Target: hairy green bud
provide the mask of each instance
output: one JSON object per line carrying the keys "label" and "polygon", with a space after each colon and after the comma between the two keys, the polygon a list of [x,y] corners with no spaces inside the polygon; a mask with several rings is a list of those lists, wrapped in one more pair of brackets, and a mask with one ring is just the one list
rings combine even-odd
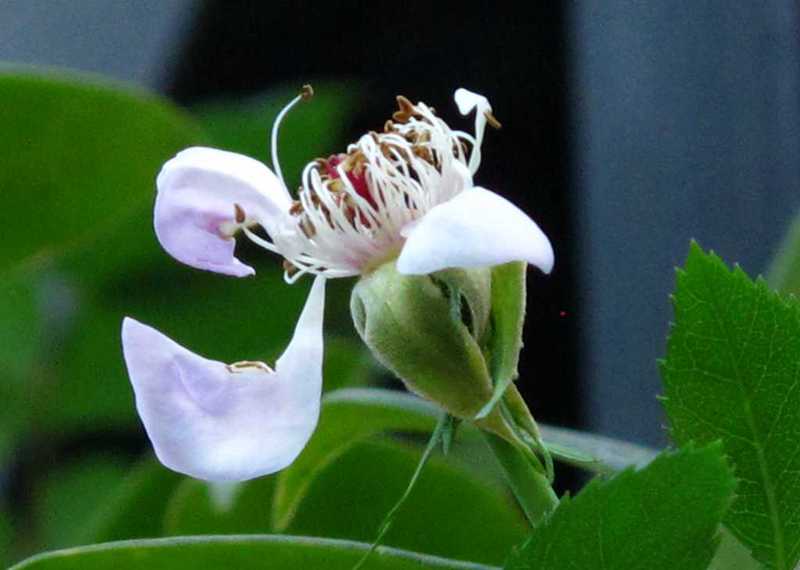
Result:
{"label": "hairy green bud", "polygon": [[[428,275],[405,275],[398,273],[392,261],[361,278],[352,291],[351,311],[356,330],[379,361],[398,376],[411,391],[437,404],[452,416],[471,421],[519,446],[531,447],[520,435],[520,429],[535,439],[538,435],[535,424],[511,380],[515,377],[524,308],[524,264],[509,264],[498,272],[497,268],[451,269]],[[502,400],[506,413],[501,413],[501,405],[494,405]],[[496,299],[500,292],[504,299]]]}

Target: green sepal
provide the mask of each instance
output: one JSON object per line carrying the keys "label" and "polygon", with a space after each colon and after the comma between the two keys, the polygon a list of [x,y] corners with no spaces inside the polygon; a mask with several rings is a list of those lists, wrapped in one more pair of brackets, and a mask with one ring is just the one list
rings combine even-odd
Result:
{"label": "green sepal", "polygon": [[517,379],[519,355],[522,347],[522,336],[525,314],[526,262],[512,262],[493,267],[491,271],[491,297],[490,330],[483,344],[483,349],[486,355],[494,385],[492,397],[479,412],[475,418],[479,419],[486,417],[503,397],[511,383]]}

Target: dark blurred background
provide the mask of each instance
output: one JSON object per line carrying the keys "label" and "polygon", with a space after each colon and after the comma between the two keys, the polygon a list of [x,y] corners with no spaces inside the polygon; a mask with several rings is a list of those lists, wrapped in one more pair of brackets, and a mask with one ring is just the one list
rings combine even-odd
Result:
{"label": "dark blurred background", "polygon": [[392,110],[396,93],[432,104],[451,124],[460,122],[450,96],[460,85],[488,96],[504,129],[488,133],[478,183],[508,196],[539,223],[555,245],[557,266],[551,277],[529,272],[528,317],[520,386],[539,419],[658,445],[666,443],[657,395],[660,391],[656,360],[664,354],[674,267],[682,263],[691,237],[754,274],[764,271],[800,201],[800,80],[797,3],[787,0],[762,3],[605,1],[506,3],[363,2],[144,0],[135,2],[6,0],[0,4],[0,60],[71,67],[100,73],[158,90],[183,106],[219,97],[247,96],[275,86],[344,78],[364,95],[349,127],[352,136],[381,125]]}

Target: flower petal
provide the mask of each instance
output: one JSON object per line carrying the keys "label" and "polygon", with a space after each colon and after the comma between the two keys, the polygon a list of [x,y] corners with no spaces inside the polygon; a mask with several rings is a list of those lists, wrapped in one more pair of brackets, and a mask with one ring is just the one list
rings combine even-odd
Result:
{"label": "flower petal", "polygon": [[463,192],[449,201],[434,207],[408,231],[408,236],[397,262],[398,272],[406,274],[426,274],[447,268],[491,266],[513,261],[526,261],[538,267],[547,274],[552,270],[554,256],[551,244],[540,228],[523,212],[509,201],[490,191],[479,187],[474,187]]}
{"label": "flower petal", "polygon": [[124,356],[135,395],[137,409],[159,460],[169,468],[196,478],[217,482],[245,480],[275,472],[289,465],[305,446],[317,423],[320,406],[323,355],[322,332],[325,279],[318,276],[313,285],[289,346],[277,362],[274,373],[261,363],[243,363],[231,366],[196,355],[154,329],[126,317],[121,328]]}
{"label": "flower petal", "polygon": [[[254,270],[234,257],[235,242],[232,235],[239,226],[258,223],[268,229],[287,212],[291,204],[291,199],[284,185],[265,165],[244,155],[203,147],[193,147],[183,151],[165,164],[157,178],[158,193],[155,206],[155,231],[160,242],[166,251],[180,261],[194,267],[240,277],[252,275]],[[237,220],[237,206],[246,216],[245,221]]]}

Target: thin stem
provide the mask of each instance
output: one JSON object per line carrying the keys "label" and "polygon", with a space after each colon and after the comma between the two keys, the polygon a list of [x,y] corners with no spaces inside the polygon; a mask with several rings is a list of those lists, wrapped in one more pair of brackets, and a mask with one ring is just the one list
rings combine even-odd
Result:
{"label": "thin stem", "polygon": [[539,523],[557,507],[559,501],[546,476],[535,469],[529,460],[521,451],[501,437],[491,433],[483,432],[494,454],[504,471],[507,481],[531,526],[535,528]]}
{"label": "thin stem", "polygon": [[370,548],[352,570],[360,570],[377,548],[390,528],[396,514],[407,500],[421,475],[424,467],[427,463],[433,452],[441,441],[447,427],[452,425],[450,416],[445,413],[440,418],[422,455],[414,473],[411,478],[403,494],[394,506],[385,517],[379,529],[377,537]]}

